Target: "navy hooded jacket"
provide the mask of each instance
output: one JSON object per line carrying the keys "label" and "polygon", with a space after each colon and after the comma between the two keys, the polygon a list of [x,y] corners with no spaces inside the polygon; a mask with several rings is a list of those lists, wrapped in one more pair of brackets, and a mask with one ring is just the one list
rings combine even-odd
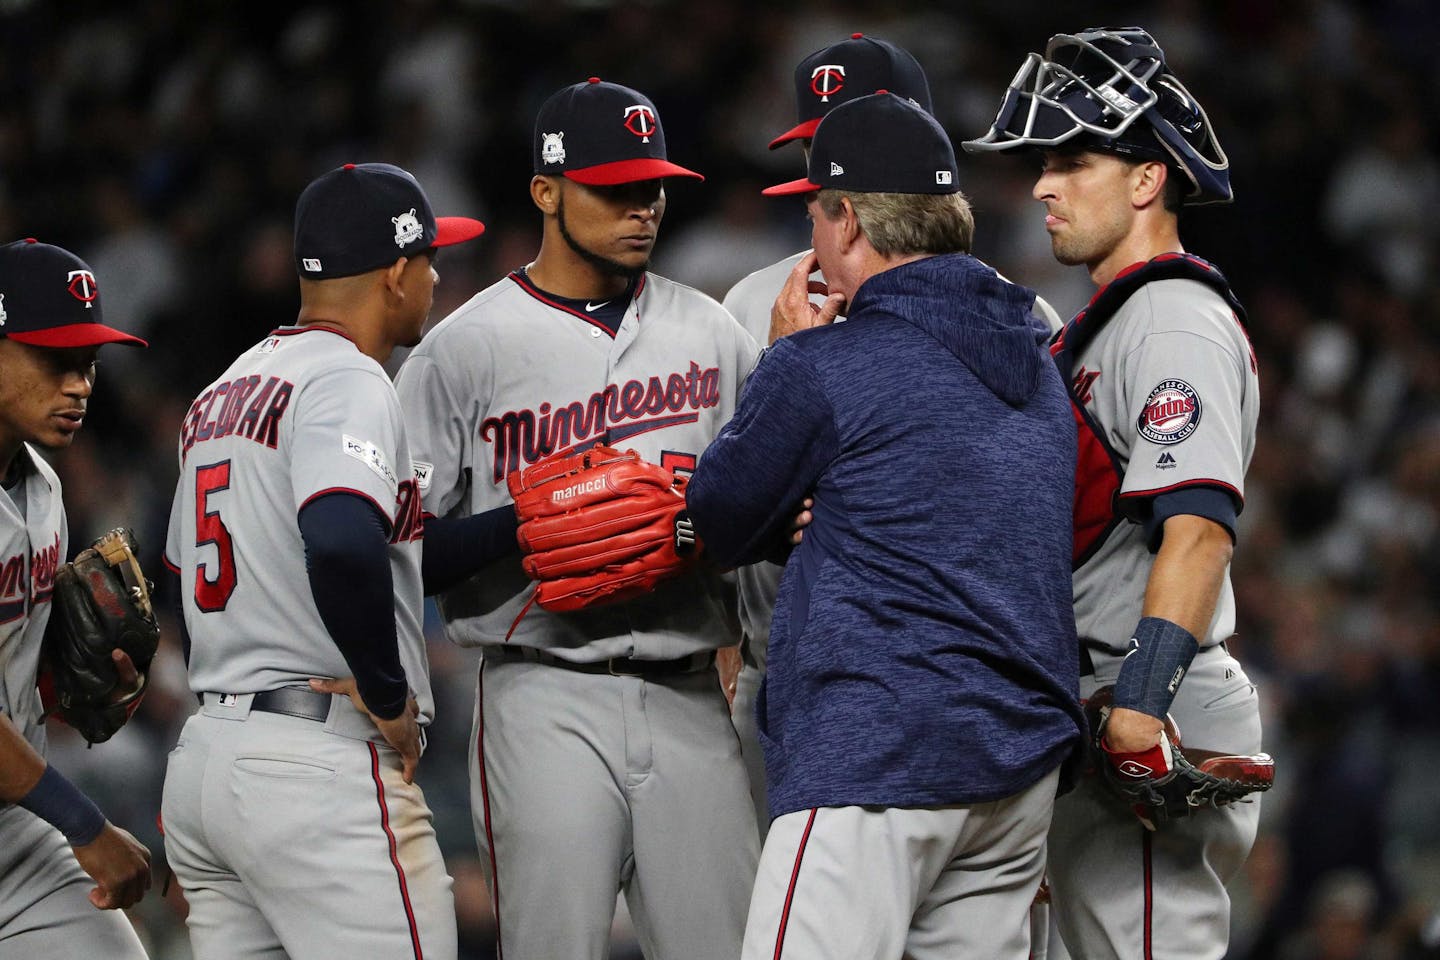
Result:
{"label": "navy hooded jacket", "polygon": [[1065,388],[1030,317],[1034,293],[1006,281],[974,257],[957,254],[925,258],[870,277],[853,296],[847,321],[782,338],[765,353],[748,379],[735,415],[703,454],[687,490],[689,510],[710,556],[726,566],[758,561],[772,553],[804,497],[814,496],[813,519],[784,570],[771,629],[767,678],[757,702],[757,726],[765,757],[771,815],[836,805],[929,806],[985,802],[1012,796],[1051,772],[1080,744],[1086,724],[1078,701],[1078,655],[1071,596],[1071,519],[1076,432]]}

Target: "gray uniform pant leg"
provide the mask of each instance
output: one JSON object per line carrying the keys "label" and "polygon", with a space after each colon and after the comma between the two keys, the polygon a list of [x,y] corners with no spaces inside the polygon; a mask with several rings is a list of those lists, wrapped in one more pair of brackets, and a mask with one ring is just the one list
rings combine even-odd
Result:
{"label": "gray uniform pant leg", "polygon": [[764,679],[764,669],[747,663],[742,665],[737,677],[735,694],[732,706],[732,720],[738,738],[749,781],[749,789],[762,842],[768,829],[770,821],[767,804],[766,778],[763,755],[756,731],[756,703],[760,687]]}
{"label": "gray uniform pant leg", "polygon": [[472,809],[480,855],[486,867],[503,955],[514,958],[544,957],[550,960],[594,960],[606,956],[617,891],[624,891],[642,948],[650,957],[704,960],[733,960],[739,953],[759,845],[738,743],[713,669],[656,680],[588,674],[552,665],[522,662],[485,663],[480,672],[471,760]]}
{"label": "gray uniform pant leg", "polygon": [[1059,771],[1053,771],[1013,797],[988,803],[922,808],[829,807],[786,814],[773,821],[762,854],[742,952],[742,960],[890,960],[953,960],[962,956],[998,960],[1028,960],[1030,949],[1030,907],[1045,868],[1045,842]]}
{"label": "gray uniform pant leg", "polygon": [[454,960],[457,952],[453,893],[420,786],[402,782],[400,756],[390,747],[330,734],[316,721],[264,713],[229,720],[207,715],[208,705],[188,721],[169,760],[162,804],[167,856],[191,908],[187,920],[194,954],[206,960],[359,957],[381,960]]}
{"label": "gray uniform pant leg", "polygon": [[[1071,955],[1092,960],[1152,957],[1156,960],[1221,960],[1229,940],[1230,900],[1224,885],[1241,869],[1256,836],[1260,807],[1258,795],[1250,802],[1203,810],[1184,820],[1161,824],[1156,832],[1147,831],[1122,802],[1106,789],[1098,776],[1084,777],[1074,791],[1058,799],[1049,839],[1052,906],[1060,933]],[[1185,746],[1241,754],[1256,753],[1262,746],[1257,692],[1238,662],[1218,646],[1198,654],[1170,709]],[[1081,695],[1087,698],[1097,687],[1113,683],[1121,661],[1097,661],[1097,675],[1082,678]]]}
{"label": "gray uniform pant leg", "polygon": [[99,958],[122,960],[144,960],[146,955],[137,934],[122,911],[97,909],[87,898],[95,883],[76,862],[70,845],[58,831],[28,811],[16,806],[0,807],[0,958],[44,958],[48,960],[95,960]]}

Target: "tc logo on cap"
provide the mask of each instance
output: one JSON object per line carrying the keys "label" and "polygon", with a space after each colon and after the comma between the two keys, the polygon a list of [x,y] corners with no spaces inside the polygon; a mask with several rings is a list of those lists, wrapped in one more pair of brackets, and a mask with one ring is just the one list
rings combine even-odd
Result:
{"label": "tc logo on cap", "polygon": [[3,306],[4,294],[0,292],[0,326],[3,326],[8,318]]}
{"label": "tc logo on cap", "polygon": [[88,270],[81,269],[69,271],[67,276],[68,284],[67,288],[71,295],[85,304],[87,309],[91,309],[98,293],[98,287],[94,275]]}
{"label": "tc logo on cap", "polygon": [[811,88],[815,94],[821,97],[821,102],[829,102],[829,96],[838,93],[844,88],[845,74],[845,66],[840,64],[823,64],[815,68],[812,73]]}
{"label": "tc logo on cap", "polygon": [[642,143],[649,143],[649,136],[655,131],[656,125],[655,113],[648,105],[636,104],[625,108],[624,115],[624,126],[633,134],[642,138]]}

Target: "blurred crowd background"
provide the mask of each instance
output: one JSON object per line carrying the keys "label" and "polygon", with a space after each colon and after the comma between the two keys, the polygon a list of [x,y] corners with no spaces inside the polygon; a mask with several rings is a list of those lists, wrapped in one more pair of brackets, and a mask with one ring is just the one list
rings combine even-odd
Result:
{"label": "blurred crowd background", "polygon": [[[133,524],[156,569],[173,489],[177,424],[189,400],[243,348],[294,318],[299,298],[290,254],[293,201],[309,179],[346,161],[391,160],[417,173],[439,213],[479,215],[490,227],[480,242],[443,257],[434,320],[535,254],[541,222],[527,195],[533,115],[548,93],[593,74],[642,89],[658,104],[672,159],[707,174],[704,184],[673,183],[654,269],[719,297],[739,277],[808,244],[801,205],[761,198],[760,187],[801,174],[801,150],[765,145],[794,122],[792,67],[808,53],[860,30],[907,46],[927,69],[938,115],[957,142],[985,131],[1007,80],[1050,34],[1104,23],[1146,26],[1208,111],[1232,160],[1236,204],[1190,212],[1181,224],[1186,247],[1221,266],[1248,307],[1265,400],[1234,570],[1241,620],[1233,647],[1262,688],[1268,746],[1280,770],[1246,874],[1236,882],[1232,959],[1397,960],[1440,956],[1440,208],[1440,5],[1430,0],[1163,0],[1146,3],[842,2],[519,0],[316,2],[255,6],[212,0],[0,0],[0,239],[34,236],[76,250],[97,272],[109,322],[152,340],[150,351],[106,351],[85,432],[56,462],[64,478],[75,548],[114,524]],[[172,628],[143,712],[113,741],[89,752],[66,730],[53,731],[52,759],[163,858],[156,820],[167,752],[192,705]],[[432,653],[441,714],[420,772],[455,879],[464,957],[493,957],[493,933],[469,820],[465,768],[476,658],[443,642],[432,618]],[[1039,205],[1030,199],[1035,161],[961,157],[962,181],[978,213],[977,254],[1070,314],[1091,292],[1083,271],[1053,263]],[[152,894],[133,914],[156,958],[187,958],[180,900]],[[636,954],[621,929],[615,956]]]}

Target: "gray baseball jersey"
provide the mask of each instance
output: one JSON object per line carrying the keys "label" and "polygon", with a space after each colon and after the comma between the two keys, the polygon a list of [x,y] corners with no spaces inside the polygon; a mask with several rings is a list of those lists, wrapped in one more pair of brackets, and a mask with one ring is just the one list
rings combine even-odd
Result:
{"label": "gray baseball jersey", "polygon": [[[769,820],[762,753],[756,736],[754,711],[759,689],[764,677],[770,625],[783,566],[763,561],[737,570],[739,589],[739,613],[742,629],[743,664],[737,678],[732,713],[751,781],[751,791],[762,835]],[[723,305],[758,343],[768,343],[772,307],[794,268],[811,250],[805,250],[752,273],[738,281],[724,297]],[[1035,303],[1035,321],[1053,332],[1060,329],[1063,321],[1049,304],[1037,296]],[[824,302],[823,295],[811,293],[811,302],[818,306]]]}
{"label": "gray baseball jersey", "polygon": [[398,401],[384,369],[341,333],[317,327],[281,328],[242,355],[194,401],[181,427],[180,474],[169,531],[166,561],[181,574],[183,612],[191,640],[190,685],[204,702],[187,723],[169,760],[162,805],[167,857],[187,895],[192,946],[197,956],[365,956],[454,958],[457,947],[450,883],[421,788],[403,781],[401,759],[370,720],[345,698],[306,690],[311,677],[344,677],[350,672],[313,603],[297,516],[303,505],[326,493],[343,492],[370,499],[390,524],[390,558],[400,659],[425,724],[434,712],[421,626],[420,504]]}
{"label": "gray baseball jersey", "polygon": [[[1072,387],[1118,459],[1120,505],[1195,486],[1225,489],[1238,499],[1254,445],[1259,395],[1255,360],[1246,337],[1229,304],[1208,284],[1185,278],[1154,279],[1134,291],[1071,360]],[[1092,776],[1058,799],[1049,838],[1052,911],[1069,956],[1091,958],[1167,956],[1217,960],[1225,955],[1229,931],[1229,900],[1223,884],[1240,869],[1256,835],[1259,799],[1199,813],[1150,833]],[[1082,697],[1116,681],[1125,647],[1138,620],[1153,560],[1143,524],[1123,520],[1074,574],[1076,622],[1092,668],[1081,679]],[[1170,709],[1187,747],[1247,755],[1262,749],[1257,690],[1223,643],[1234,629],[1234,598],[1227,574],[1213,618]]]}
{"label": "gray baseball jersey", "polygon": [[[1106,440],[1123,465],[1120,502],[1199,485],[1220,487],[1243,498],[1244,475],[1253,452],[1259,407],[1259,388],[1255,362],[1246,335],[1226,302],[1209,287],[1192,279],[1151,280],[1128,299],[1074,360],[1075,386],[1087,409],[1104,428]],[[1123,522],[1073,576],[1077,630],[1084,640],[1123,652],[1139,618],[1152,559],[1141,524]],[[1204,646],[1220,643],[1235,631],[1235,596],[1227,573],[1210,627],[1198,640]]]}
{"label": "gray baseball jersey", "polygon": [[[45,753],[44,717],[37,686],[42,641],[50,615],[54,575],[68,554],[68,532],[58,476],[28,444],[15,458],[22,481],[15,489],[0,494],[0,708],[32,746]],[[146,954],[123,912],[97,910],[87,898],[95,883],[79,866],[67,841],[54,827],[21,807],[0,803],[0,955],[68,959],[100,956],[142,960]]]}
{"label": "gray baseball jersey", "polygon": [[[435,516],[466,516],[510,503],[505,476],[552,454],[597,443],[635,450],[645,459],[688,474],[701,451],[733,412],[740,384],[755,362],[758,346],[713,300],[687,287],[649,273],[643,277],[616,336],[557,305],[516,272],[479,293],[439,324],[410,355],[395,381],[407,418],[425,512]],[[726,615],[725,580],[704,568],[623,607],[560,615],[532,607],[509,639],[579,662],[623,656],[666,660],[735,643]],[[530,584],[516,560],[510,558],[494,563],[438,600],[449,639],[462,645],[501,644],[530,594]]]}
{"label": "gray baseball jersey", "polygon": [[193,402],[183,422],[180,440],[181,473],[172,510],[166,557],[182,574],[184,614],[191,639],[190,682],[194,692],[251,693],[305,683],[310,677],[344,677],[350,671],[327,631],[310,594],[297,513],[307,502],[337,490],[368,498],[391,524],[391,558],[400,658],[426,724],[434,714],[422,629],[423,597],[420,575],[420,506],[398,401],[385,370],[340,334],[318,327],[282,328],[246,352]]}
{"label": "gray baseball jersey", "polygon": [[[532,607],[506,644],[506,634],[532,591],[516,557],[495,563],[439,598],[447,636],[462,645],[484,644],[470,757],[472,814],[495,908],[500,949],[512,957],[600,957],[606,953],[617,888],[624,891],[646,956],[730,960],[738,956],[759,847],[741,754],[708,653],[737,639],[728,620],[734,585],[706,568],[623,604],[563,615]],[[647,273],[639,281],[618,328],[605,328],[580,308],[556,301],[516,272],[481,292],[439,324],[405,362],[396,383],[407,416],[426,513],[461,517],[510,503],[505,476],[549,455],[599,442],[637,450],[643,458],[687,472],[734,410],[739,388],[759,352],[754,342],[716,302],[689,288]],[[612,675],[603,663],[617,657],[679,662],[660,673]]]}

